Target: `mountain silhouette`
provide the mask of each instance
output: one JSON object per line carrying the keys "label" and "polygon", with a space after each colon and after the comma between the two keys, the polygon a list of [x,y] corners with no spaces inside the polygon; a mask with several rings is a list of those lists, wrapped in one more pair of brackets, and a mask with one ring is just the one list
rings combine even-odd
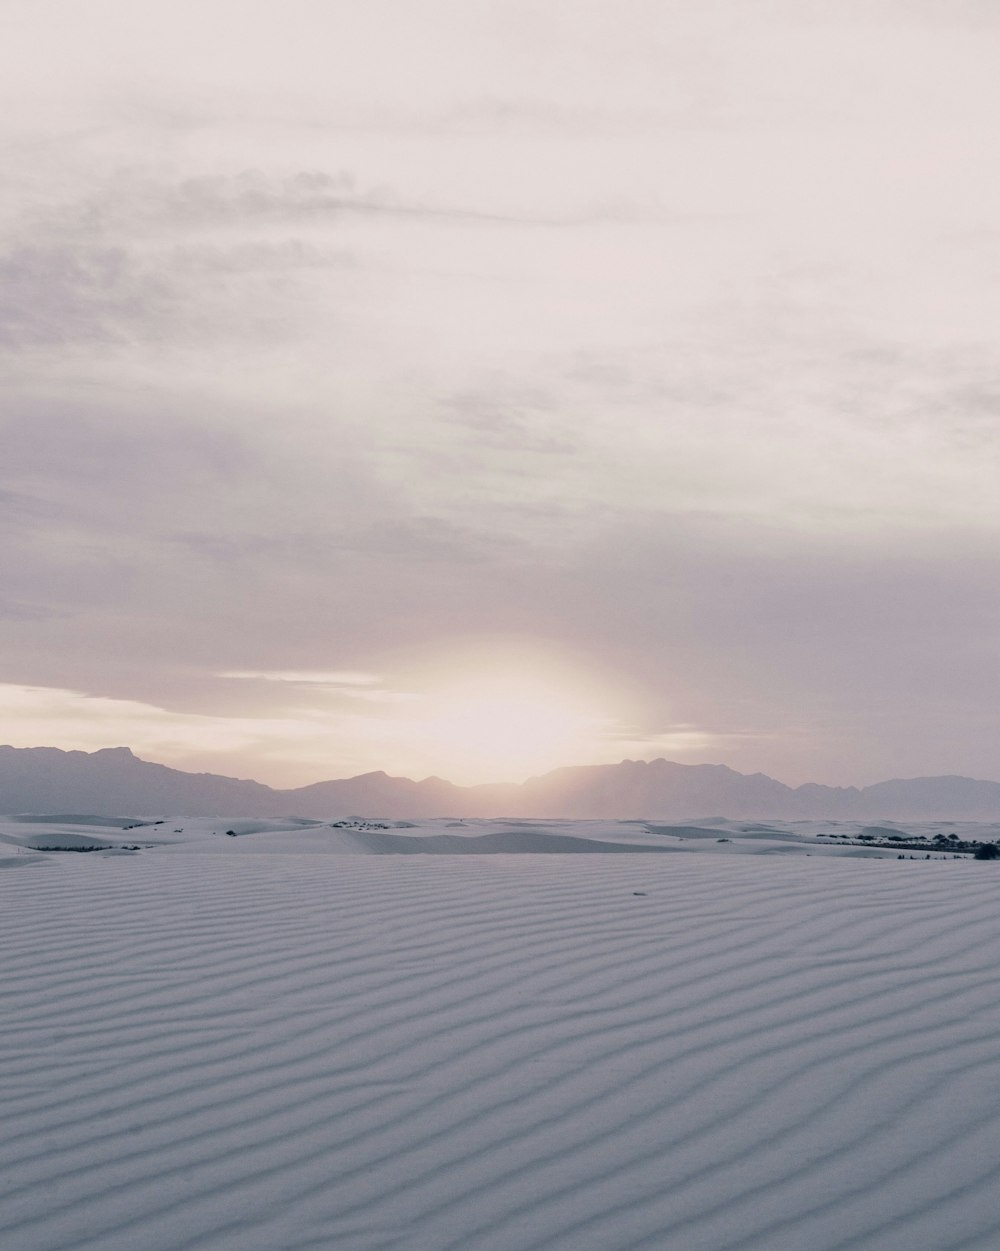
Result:
{"label": "mountain silhouette", "polygon": [[87,753],[46,747],[21,748],[0,745],[0,813],[47,814],[215,816],[336,818],[361,814],[397,819],[412,817],[538,817],[646,819],[716,816],[733,819],[1000,820],[1000,783],[953,776],[890,780],[862,788],[837,788],[810,783],[793,788],[761,773],[746,775],[719,764],[686,765],[662,759],[560,768],[520,784],[503,783],[463,787],[435,777],[416,781],[379,771],[282,791],[254,781],[203,773],[189,773],[139,759],[125,746]]}

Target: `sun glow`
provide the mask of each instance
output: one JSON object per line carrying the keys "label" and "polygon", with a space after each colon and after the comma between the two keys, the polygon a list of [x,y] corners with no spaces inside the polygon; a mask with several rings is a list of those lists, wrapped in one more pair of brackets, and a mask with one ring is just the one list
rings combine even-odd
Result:
{"label": "sun glow", "polygon": [[619,693],[549,663],[536,678],[528,664],[493,669],[493,677],[485,678],[486,663],[465,667],[457,678],[453,665],[447,680],[435,669],[398,684],[373,674],[318,670],[242,671],[230,680],[254,681],[259,697],[250,707],[222,705],[202,712],[174,710],[136,701],[89,695],[77,690],[0,684],[0,739],[20,748],[51,744],[67,750],[91,750],[128,744],[140,757],[182,769],[247,777],[285,787],[380,770],[417,779],[433,774],[463,785],[524,779],[560,766],[614,762],[626,755],[642,758],[665,754],[675,758],[707,750],[712,738],[687,725],[646,737],[635,729]]}
{"label": "sun glow", "polygon": [[589,758],[603,722],[583,701],[540,683],[522,680],[495,680],[464,683],[434,696],[417,719],[426,757],[439,758],[450,776],[479,780],[516,780],[560,765],[578,762],[582,754]]}

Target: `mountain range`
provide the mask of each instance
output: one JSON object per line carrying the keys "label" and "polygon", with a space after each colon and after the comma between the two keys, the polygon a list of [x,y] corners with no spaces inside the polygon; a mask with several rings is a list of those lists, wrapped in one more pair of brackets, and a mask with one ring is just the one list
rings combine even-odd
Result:
{"label": "mountain range", "polygon": [[138,759],[127,746],[89,752],[0,746],[0,812],[23,814],[145,815],[339,818],[361,814],[392,819],[441,816],[670,819],[715,816],[733,819],[954,820],[1000,820],[1000,783],[953,776],[890,780],[861,788],[806,784],[792,788],[759,772],[748,776],[717,764],[686,765],[662,759],[560,768],[524,782],[461,787],[436,777],[416,781],[376,772],[282,791],[257,782],[204,773],[194,774]]}

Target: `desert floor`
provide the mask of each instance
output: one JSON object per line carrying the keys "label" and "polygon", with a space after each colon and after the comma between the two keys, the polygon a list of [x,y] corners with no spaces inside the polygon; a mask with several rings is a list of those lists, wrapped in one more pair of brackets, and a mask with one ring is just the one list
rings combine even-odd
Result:
{"label": "desert floor", "polygon": [[[302,823],[183,821],[132,829],[81,818],[0,825],[0,1246],[6,1251],[896,1251],[995,1251],[1000,1244],[1000,863],[913,859],[817,844],[809,832],[666,834],[632,823],[438,823],[375,829]],[[453,840],[486,838],[480,854],[456,854]],[[75,845],[107,848],[87,855],[32,849]]]}

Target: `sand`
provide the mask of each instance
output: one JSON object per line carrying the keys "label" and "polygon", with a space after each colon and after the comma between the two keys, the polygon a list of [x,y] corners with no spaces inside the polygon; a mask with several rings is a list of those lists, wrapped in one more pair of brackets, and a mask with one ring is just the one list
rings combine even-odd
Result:
{"label": "sand", "polygon": [[[382,829],[183,820],[129,830],[72,821],[0,825],[0,1247],[7,1251],[820,1251],[992,1251],[1000,1245],[1000,865],[962,860],[906,860],[816,843],[801,831],[741,840],[729,825],[715,838],[657,834],[636,823],[437,823]],[[633,853],[536,850],[540,836],[633,847]],[[86,854],[29,850],[71,834],[110,849]],[[385,854],[385,838],[431,840],[422,854]],[[486,836],[491,850],[458,855],[446,840]],[[111,850],[131,840],[156,843],[138,852]],[[644,845],[676,854],[633,854]]]}

